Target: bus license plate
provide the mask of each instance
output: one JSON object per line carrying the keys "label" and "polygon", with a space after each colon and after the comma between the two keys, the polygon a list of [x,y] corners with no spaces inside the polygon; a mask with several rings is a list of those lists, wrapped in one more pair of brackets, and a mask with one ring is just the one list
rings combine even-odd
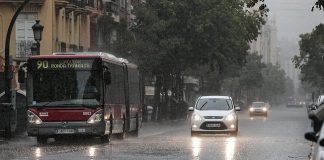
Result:
{"label": "bus license plate", "polygon": [[215,123],[211,124],[207,124],[206,127],[220,127],[220,124],[218,123]]}
{"label": "bus license plate", "polygon": [[73,134],[75,132],[74,129],[58,129],[57,132],[57,134]]}

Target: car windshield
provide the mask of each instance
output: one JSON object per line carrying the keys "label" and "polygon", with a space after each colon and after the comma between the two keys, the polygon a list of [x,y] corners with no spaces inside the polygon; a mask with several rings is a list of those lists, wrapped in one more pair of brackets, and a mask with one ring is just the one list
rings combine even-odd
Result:
{"label": "car windshield", "polygon": [[256,103],[252,103],[252,107],[258,108],[261,107],[265,106],[265,103],[261,102],[254,102]]}
{"label": "car windshield", "polygon": [[229,110],[233,108],[233,107],[232,103],[230,99],[213,98],[209,99],[202,99],[198,100],[196,107],[196,109],[201,110]]}

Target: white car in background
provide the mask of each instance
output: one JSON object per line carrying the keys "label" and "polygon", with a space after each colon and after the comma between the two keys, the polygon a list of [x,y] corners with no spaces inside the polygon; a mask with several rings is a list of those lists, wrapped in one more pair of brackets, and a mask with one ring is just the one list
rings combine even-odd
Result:
{"label": "white car in background", "polygon": [[194,107],[190,107],[188,111],[193,111],[191,118],[191,136],[195,135],[199,133],[229,133],[232,135],[236,136],[238,132],[238,117],[235,111],[239,111],[241,109],[238,107],[234,107],[234,105],[231,97],[227,96],[203,96],[198,98]]}
{"label": "white car in background", "polygon": [[251,106],[249,108],[249,114],[250,116],[257,115],[263,115],[267,117],[269,108],[269,104],[268,104],[264,102],[252,102]]}

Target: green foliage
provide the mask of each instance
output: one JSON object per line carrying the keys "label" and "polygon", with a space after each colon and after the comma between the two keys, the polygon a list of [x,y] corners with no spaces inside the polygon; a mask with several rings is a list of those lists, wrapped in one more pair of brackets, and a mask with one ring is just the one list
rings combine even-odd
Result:
{"label": "green foliage", "polygon": [[251,54],[250,53],[247,57],[247,62],[243,68],[242,68],[239,80],[241,87],[242,87],[247,90],[249,90],[259,88],[262,86],[264,79],[261,72],[265,65],[261,62],[262,56],[258,55],[255,53]]}
{"label": "green foliage", "polygon": [[314,30],[310,33],[308,33],[300,35],[301,40],[300,40],[299,44],[300,48],[300,52],[299,55],[294,56],[293,61],[295,63],[295,67],[300,69],[301,71],[301,80],[311,84],[312,87],[314,87],[322,89],[324,88],[324,69],[323,71],[324,65],[324,24],[319,24],[321,25],[316,26]]}
{"label": "green foliage", "polygon": [[315,7],[316,8],[320,10],[322,10],[322,8],[324,12],[324,0],[317,0],[311,10],[313,11]]}
{"label": "green foliage", "polygon": [[137,25],[132,28],[141,42],[137,42],[136,47],[139,63],[145,68],[150,68],[154,72],[158,73],[165,72],[173,72],[174,70],[183,71],[189,68],[194,68],[198,66],[205,65],[209,66],[211,72],[215,71],[222,72],[228,64],[243,64],[249,48],[248,43],[255,39],[263,21],[262,17],[256,12],[251,12],[244,10],[244,3],[234,0],[207,1],[195,0],[187,0],[179,1],[163,0],[159,1],[149,0],[144,4],[136,8],[137,18]]}
{"label": "green foliage", "polygon": [[114,21],[112,17],[107,15],[102,15],[98,20],[98,28],[99,30],[104,44],[99,50],[111,53],[119,57],[123,57],[126,58],[130,60],[134,60],[135,58],[133,54],[132,55],[132,50],[135,42],[135,38],[133,34],[131,33],[127,27],[126,23],[123,19],[122,21],[118,23]]}
{"label": "green foliage", "polygon": [[[268,100],[273,100],[273,98],[275,98],[279,96],[282,96],[286,91],[286,82],[287,80],[285,76],[285,72],[277,65],[267,64],[262,70],[262,74],[263,80],[261,96]],[[289,88],[289,90],[293,90],[295,88],[291,87],[293,88]]]}
{"label": "green foliage", "polygon": [[[265,0],[244,0],[246,3],[248,8],[252,8],[256,6],[258,5],[256,4],[259,4],[259,8],[257,8],[261,11],[267,11],[269,10],[266,5],[265,2]],[[311,11],[314,11],[315,8],[321,10],[323,9],[324,12],[324,0],[316,0],[316,1],[314,5],[313,7],[312,5]]]}

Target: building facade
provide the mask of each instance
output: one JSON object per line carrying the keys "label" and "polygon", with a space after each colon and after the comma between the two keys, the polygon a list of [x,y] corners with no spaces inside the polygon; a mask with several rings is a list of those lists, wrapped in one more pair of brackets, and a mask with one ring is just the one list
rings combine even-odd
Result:
{"label": "building facade", "polygon": [[275,19],[271,19],[273,20],[268,20],[264,26],[262,28],[260,32],[261,32],[259,36],[256,41],[255,41],[250,45],[252,54],[253,53],[257,53],[263,57],[262,60],[265,63],[271,63],[275,65],[278,64],[279,56],[277,42],[277,32],[276,23]]}
{"label": "building facade", "polygon": [[[91,46],[91,30],[95,30],[97,20],[102,13],[102,0],[30,0],[19,15],[16,21],[11,35],[10,48],[10,56],[13,60],[16,67],[20,62],[24,62],[31,54],[31,45],[35,42],[34,39],[32,28],[36,20],[40,20],[40,24],[44,26],[43,35],[40,44],[40,54],[51,54],[55,52],[82,51],[87,51]],[[0,0],[0,73],[4,72],[5,40],[10,21],[17,10],[24,0]],[[13,84],[17,84],[14,81]]]}

